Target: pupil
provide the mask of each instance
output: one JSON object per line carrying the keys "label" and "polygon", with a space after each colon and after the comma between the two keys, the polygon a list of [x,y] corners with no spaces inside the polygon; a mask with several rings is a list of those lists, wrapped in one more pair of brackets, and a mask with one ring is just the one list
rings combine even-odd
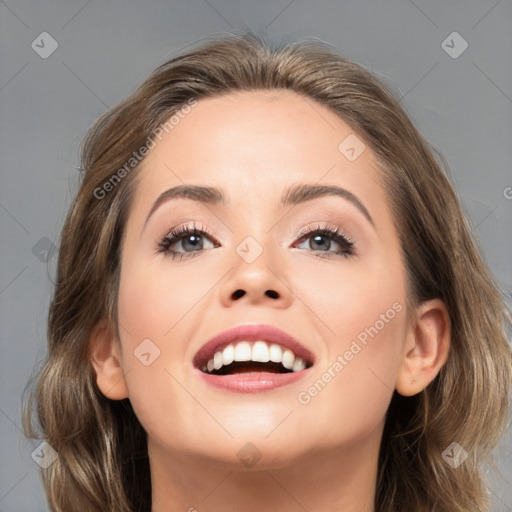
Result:
{"label": "pupil", "polygon": [[[315,235],[313,239],[315,244],[319,242],[316,241],[319,239],[323,239],[325,237],[322,235]],[[325,242],[322,247],[326,248]]]}
{"label": "pupil", "polygon": [[[188,235],[190,236],[185,239],[188,242],[186,243],[190,242],[191,239],[195,239],[195,242],[192,242],[192,247],[196,247],[199,245],[197,245],[200,241],[200,237],[199,237],[196,235]],[[201,244],[200,244],[201,246],[203,245]]]}

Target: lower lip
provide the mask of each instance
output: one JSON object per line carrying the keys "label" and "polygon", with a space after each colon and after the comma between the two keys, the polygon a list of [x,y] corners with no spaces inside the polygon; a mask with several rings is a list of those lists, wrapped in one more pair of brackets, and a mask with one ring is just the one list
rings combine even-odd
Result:
{"label": "lower lip", "polygon": [[196,369],[203,381],[210,385],[219,389],[244,393],[253,393],[275,389],[295,382],[308,375],[309,369],[307,369],[297,372],[281,374],[277,373],[269,373],[261,372],[226,375],[214,375],[205,373],[200,370]]}

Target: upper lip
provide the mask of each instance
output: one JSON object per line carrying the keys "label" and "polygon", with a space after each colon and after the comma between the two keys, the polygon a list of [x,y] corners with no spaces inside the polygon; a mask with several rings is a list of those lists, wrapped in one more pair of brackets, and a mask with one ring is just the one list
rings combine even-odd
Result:
{"label": "upper lip", "polygon": [[255,341],[260,340],[278,344],[285,348],[289,349],[298,357],[302,358],[306,363],[313,364],[314,360],[314,356],[312,352],[293,337],[285,332],[273,326],[264,324],[244,324],[230,329],[220,333],[212,338],[203,345],[196,354],[193,361],[194,365],[199,368],[213,358],[216,352],[227,345],[232,342],[245,341]]}

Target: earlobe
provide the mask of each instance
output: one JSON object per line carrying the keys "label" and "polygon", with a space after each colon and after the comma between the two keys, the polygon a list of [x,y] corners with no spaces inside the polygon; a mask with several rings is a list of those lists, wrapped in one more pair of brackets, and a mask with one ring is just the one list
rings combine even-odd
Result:
{"label": "earlobe", "polygon": [[128,390],[124,376],[124,372],[120,362],[121,358],[119,343],[109,328],[106,319],[102,319],[93,327],[89,340],[89,355],[90,361],[96,373],[96,381],[99,389],[106,397],[115,400],[120,400],[128,397]]}
{"label": "earlobe", "polygon": [[396,386],[397,392],[404,396],[412,396],[422,391],[435,378],[446,361],[449,353],[451,324],[448,311],[443,301],[439,299],[433,299],[423,303],[417,308],[415,317],[408,332],[403,359],[398,372]]}

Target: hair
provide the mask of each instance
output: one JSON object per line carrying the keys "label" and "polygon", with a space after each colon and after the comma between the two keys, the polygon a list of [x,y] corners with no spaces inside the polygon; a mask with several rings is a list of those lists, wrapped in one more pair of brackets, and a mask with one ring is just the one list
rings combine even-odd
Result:
{"label": "hair", "polygon": [[[125,224],[136,187],[137,165],[114,184],[112,178],[159,127],[189,101],[241,91],[288,90],[323,105],[340,116],[376,155],[380,178],[400,240],[410,306],[437,297],[447,306],[451,327],[449,357],[434,380],[417,395],[406,397],[394,392],[387,413],[379,455],[375,507],[376,512],[487,512],[490,495],[479,465],[492,459],[493,451],[507,427],[512,376],[512,353],[508,340],[511,330],[511,314],[499,285],[487,267],[453,187],[445,160],[418,132],[390,87],[362,66],[337,54],[327,43],[311,38],[293,42],[273,42],[252,32],[213,37],[156,68],[131,95],[104,114],[90,128],[81,145],[81,183],[61,232],[56,282],[48,316],[48,352],[37,371],[36,381],[24,402],[23,424],[26,437],[44,439],[58,452],[58,458],[41,473],[48,501],[54,511],[111,512],[147,511],[151,509],[151,486],[146,434],[128,399],[111,401],[100,392],[89,356],[89,339],[93,326],[104,318],[118,335],[117,306],[122,242]],[[466,461],[454,470],[443,458],[442,453],[454,440],[468,453]],[[99,199],[97,191],[109,182],[114,185]],[[33,411],[39,419],[39,431],[33,426]]]}

